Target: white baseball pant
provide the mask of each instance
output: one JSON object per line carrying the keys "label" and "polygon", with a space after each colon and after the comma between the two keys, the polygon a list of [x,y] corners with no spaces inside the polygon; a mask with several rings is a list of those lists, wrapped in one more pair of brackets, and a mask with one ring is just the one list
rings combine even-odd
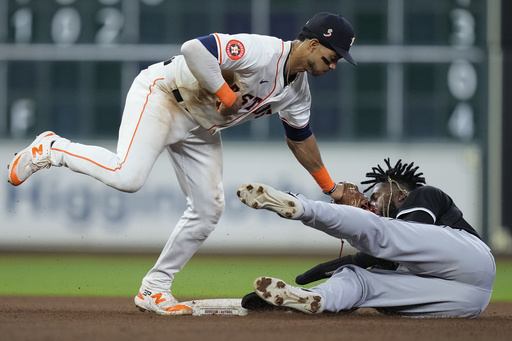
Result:
{"label": "white baseball pant", "polygon": [[304,224],[324,232],[336,238],[345,239],[354,247],[372,256],[402,264],[396,271],[386,270],[366,270],[353,265],[343,266],[325,282],[310,289],[322,296],[325,301],[325,311],[335,312],[356,307],[371,307],[406,316],[423,317],[477,317],[487,306],[491,296],[496,270],[494,259],[487,245],[477,237],[465,231],[443,226],[415,223],[402,220],[380,217],[370,212],[352,206],[331,204],[307,199],[301,195],[297,197],[304,203],[305,213],[300,219]]}
{"label": "white baseball pant", "polygon": [[143,284],[157,291],[169,290],[175,274],[180,271],[201,245],[215,227],[224,209],[224,195],[222,183],[223,152],[220,133],[213,134],[201,127],[173,97],[168,88],[168,84],[172,84],[173,68],[165,68],[161,62],[141,72],[135,79],[128,93],[120,127],[116,153],[100,147],[74,143],[66,139],[58,139],[52,147],[52,166],[66,166],[73,171],[86,174],[118,190],[129,192],[135,192],[143,186],[154,164],[161,153],[165,148],[173,164],[178,181],[187,201],[188,207],[174,229],[154,267],[150,270],[143,280]]}

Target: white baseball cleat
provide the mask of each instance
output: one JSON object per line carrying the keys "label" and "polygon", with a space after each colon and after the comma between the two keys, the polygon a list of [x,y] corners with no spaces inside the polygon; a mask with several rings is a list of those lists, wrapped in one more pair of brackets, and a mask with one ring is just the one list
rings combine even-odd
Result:
{"label": "white baseball cleat", "polygon": [[42,169],[49,168],[51,167],[51,144],[60,137],[49,130],[39,135],[29,146],[18,153],[16,153],[14,158],[8,166],[9,173],[8,176],[8,180],[12,185],[17,186],[21,184],[34,173]]}
{"label": "white baseball cleat", "polygon": [[141,311],[147,311],[156,313],[160,315],[192,315],[193,311],[192,307],[179,303],[173,296],[170,291],[166,291],[160,292],[151,290],[142,285],[134,299],[135,304],[139,309]]}
{"label": "white baseball cleat", "polygon": [[277,278],[265,277],[258,277],[254,283],[254,289],[257,295],[274,306],[291,308],[309,314],[315,314],[320,313],[324,310],[323,303],[323,299],[321,296],[306,289],[292,286]]}
{"label": "white baseball cleat", "polygon": [[290,219],[298,219],[303,214],[304,210],[303,204],[297,198],[292,195],[275,189],[270,186],[263,184],[253,183],[251,184],[245,184],[240,187],[237,192],[237,195],[243,203],[250,207],[257,209],[264,209],[275,212],[282,217]]}

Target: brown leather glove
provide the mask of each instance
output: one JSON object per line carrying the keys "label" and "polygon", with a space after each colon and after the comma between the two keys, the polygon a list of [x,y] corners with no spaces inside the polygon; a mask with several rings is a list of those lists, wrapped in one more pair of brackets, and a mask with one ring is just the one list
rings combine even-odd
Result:
{"label": "brown leather glove", "polygon": [[348,205],[361,208],[376,213],[375,207],[371,204],[366,196],[358,190],[358,186],[352,183],[344,181],[338,183],[338,187],[342,186],[343,190],[343,195],[340,200],[334,200],[331,202],[338,204]]}

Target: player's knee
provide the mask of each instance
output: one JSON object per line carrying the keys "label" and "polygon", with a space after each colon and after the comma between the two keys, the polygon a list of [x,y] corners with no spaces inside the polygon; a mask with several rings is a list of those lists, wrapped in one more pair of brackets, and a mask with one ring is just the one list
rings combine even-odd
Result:
{"label": "player's knee", "polygon": [[201,206],[196,208],[199,212],[202,217],[207,217],[211,224],[216,225],[223,213],[225,208],[225,199],[223,194],[218,194],[211,200],[210,200],[208,204],[202,204],[198,206]]}
{"label": "player's knee", "polygon": [[131,183],[125,183],[119,186],[116,186],[117,189],[123,192],[130,193],[134,193],[141,189],[142,187],[142,185]]}
{"label": "player's knee", "polygon": [[212,230],[218,222],[222,215],[224,211],[225,207],[225,200],[223,194],[219,193],[213,197],[209,200],[203,200],[199,203],[195,203],[193,206],[193,209],[198,217],[204,221],[207,225],[212,226]]}
{"label": "player's knee", "polygon": [[123,192],[130,193],[134,193],[138,191],[142,188],[144,184],[146,179],[145,177],[137,176],[128,177],[124,176],[123,177],[119,176],[112,182],[109,185]]}
{"label": "player's knee", "polygon": [[195,239],[205,241],[209,236],[214,230],[216,226],[215,224],[202,224],[194,231],[193,235]]}
{"label": "player's knee", "polygon": [[206,205],[198,205],[201,206],[193,210],[193,214],[199,222],[198,227],[194,232],[195,236],[194,237],[199,240],[203,240],[207,239],[209,235],[213,232],[216,227],[219,220],[224,210],[225,205],[223,198],[220,200],[218,199]]}

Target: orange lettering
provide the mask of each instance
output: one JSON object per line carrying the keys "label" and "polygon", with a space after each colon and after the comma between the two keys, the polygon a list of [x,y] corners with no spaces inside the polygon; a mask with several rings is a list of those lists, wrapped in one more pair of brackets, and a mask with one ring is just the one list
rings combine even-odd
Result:
{"label": "orange lettering", "polygon": [[153,295],[150,297],[155,298],[155,302],[156,304],[160,304],[161,302],[165,302],[166,300],[166,298],[162,298],[162,293],[158,293],[158,294]]}
{"label": "orange lettering", "polygon": [[36,153],[40,155],[44,154],[43,153],[43,148],[42,144],[38,147],[40,148],[34,147],[32,149],[32,155],[34,159],[36,157]]}

